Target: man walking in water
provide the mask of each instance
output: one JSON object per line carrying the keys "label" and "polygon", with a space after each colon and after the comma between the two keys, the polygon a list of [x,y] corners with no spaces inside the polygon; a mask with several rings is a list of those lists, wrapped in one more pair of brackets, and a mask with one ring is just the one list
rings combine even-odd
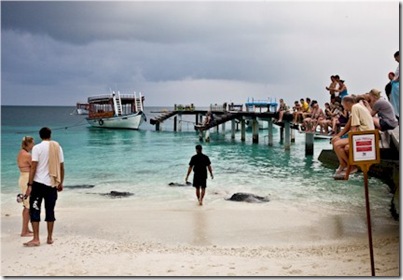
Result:
{"label": "man walking in water", "polygon": [[63,190],[64,170],[64,158],[63,151],[59,143],[51,140],[51,130],[45,126],[39,132],[42,142],[34,146],[32,150],[32,161],[27,190],[26,195],[30,197],[30,217],[34,236],[32,240],[23,244],[24,246],[31,247],[40,245],[39,232],[39,226],[42,200],[44,199],[45,203],[45,210],[46,214],[45,219],[47,223],[47,229],[48,233],[47,240],[47,244],[53,244],[53,228],[55,219],[54,210],[58,194],[56,193]]}
{"label": "man walking in water", "polygon": [[199,205],[203,205],[203,200],[205,193],[207,177],[207,169],[208,169],[212,179],[214,178],[212,172],[211,163],[209,157],[202,153],[202,146],[197,144],[196,149],[197,154],[192,157],[189,163],[189,167],[185,181],[187,182],[190,174],[193,168],[194,175],[193,180],[193,185],[196,189],[196,195],[199,201]]}

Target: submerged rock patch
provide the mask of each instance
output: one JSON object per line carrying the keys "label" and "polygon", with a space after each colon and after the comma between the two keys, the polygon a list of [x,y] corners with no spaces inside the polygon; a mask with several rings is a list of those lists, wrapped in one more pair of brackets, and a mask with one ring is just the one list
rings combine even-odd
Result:
{"label": "submerged rock patch", "polygon": [[134,195],[133,193],[127,192],[111,191],[112,192],[102,194],[100,195],[109,196],[113,198],[126,197]]}
{"label": "submerged rock patch", "polygon": [[235,193],[229,198],[225,200],[238,201],[239,201],[251,203],[257,203],[268,202],[270,201],[268,197],[263,197],[248,193]]}

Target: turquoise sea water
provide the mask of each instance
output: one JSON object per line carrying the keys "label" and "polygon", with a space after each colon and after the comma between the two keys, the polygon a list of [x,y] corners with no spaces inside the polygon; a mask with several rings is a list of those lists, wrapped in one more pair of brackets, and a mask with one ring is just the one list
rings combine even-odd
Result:
{"label": "turquoise sea water", "polygon": [[[26,135],[34,136],[36,143],[40,141],[38,132],[41,127],[47,126],[52,129],[52,138],[60,143],[64,149],[66,174],[65,179],[65,186],[89,184],[96,186],[90,189],[66,189],[62,194],[65,205],[90,205],[92,201],[102,206],[102,202],[119,203],[122,199],[114,199],[99,195],[113,190],[133,192],[133,196],[123,199],[130,202],[142,201],[176,203],[195,198],[191,187],[168,187],[169,182],[183,183],[190,158],[195,153],[194,146],[200,143],[198,135],[193,129],[194,116],[183,117],[182,132],[173,132],[172,120],[165,121],[158,133],[150,123],[144,123],[139,131],[98,129],[89,127],[82,116],[72,115],[74,107],[35,107],[1,106],[1,182],[2,206],[11,203],[15,203],[15,195],[20,192],[17,185],[19,173],[16,163],[16,156],[19,150],[22,137]],[[279,141],[278,128],[274,135],[274,147],[267,146],[267,131],[260,131],[259,144],[252,144],[251,131],[247,132],[246,142],[240,141],[240,132],[236,132],[236,140],[230,138],[230,125],[227,125],[227,134],[218,133],[211,129],[211,143],[202,143],[205,153],[210,157],[215,176],[214,180],[209,180],[206,203],[226,204],[225,198],[236,192],[250,192],[299,207],[318,205],[318,211],[336,209],[340,211],[355,211],[364,207],[364,195],[362,174],[354,174],[348,182],[332,180],[334,170],[324,167],[317,159],[321,150],[332,148],[327,140],[315,141],[314,157],[305,157],[305,143],[303,134],[296,133],[296,143],[292,143],[291,150],[286,152]],[[371,178],[369,183],[373,215],[391,219],[388,211],[391,198],[388,187],[377,179]],[[146,113],[148,120],[153,117],[152,111],[170,108],[147,108]]]}

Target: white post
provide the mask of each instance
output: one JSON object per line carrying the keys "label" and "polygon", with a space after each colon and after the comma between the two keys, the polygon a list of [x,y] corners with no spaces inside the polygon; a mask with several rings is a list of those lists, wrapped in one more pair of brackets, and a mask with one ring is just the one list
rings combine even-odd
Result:
{"label": "white post", "polygon": [[206,142],[210,142],[210,131],[208,128],[205,132],[205,140]]}
{"label": "white post", "polygon": [[182,114],[179,114],[178,129],[179,132],[183,131],[182,130]]}
{"label": "white post", "polygon": [[113,103],[115,114],[116,117],[118,114],[118,112],[115,93],[113,90],[112,94],[113,96],[112,100],[113,98]]}

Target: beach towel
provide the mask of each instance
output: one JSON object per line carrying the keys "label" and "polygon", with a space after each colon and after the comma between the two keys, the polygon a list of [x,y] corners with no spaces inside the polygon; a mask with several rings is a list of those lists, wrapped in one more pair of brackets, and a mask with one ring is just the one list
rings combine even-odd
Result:
{"label": "beach towel", "polygon": [[49,163],[49,173],[51,180],[51,186],[54,187],[58,186],[61,182],[60,160],[60,147],[58,142],[54,141],[50,141],[49,148],[49,160],[48,165]]}

